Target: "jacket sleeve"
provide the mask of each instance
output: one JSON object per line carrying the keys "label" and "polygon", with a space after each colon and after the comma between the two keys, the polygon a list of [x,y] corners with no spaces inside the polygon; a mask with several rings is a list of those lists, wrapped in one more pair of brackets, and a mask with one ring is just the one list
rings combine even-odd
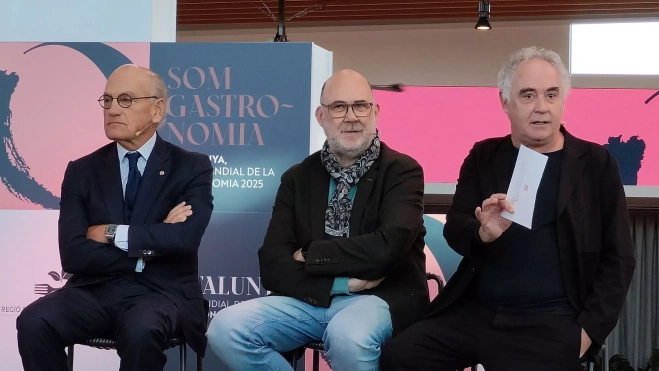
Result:
{"label": "jacket sleeve", "polygon": [[630,285],[635,268],[635,253],[632,240],[626,197],[620,175],[617,161],[609,153],[600,181],[600,202],[602,241],[599,266],[596,273],[591,290],[588,294],[583,308],[577,320],[595,344],[602,345],[606,338],[616,325]]}
{"label": "jacket sleeve", "polygon": [[61,197],[58,227],[58,239],[61,264],[64,271],[71,274],[90,275],[101,275],[115,273],[125,273],[134,272],[138,258],[128,258],[125,252],[110,244],[99,243],[86,237],[89,226],[86,193],[82,186],[86,180],[84,172],[76,162],[68,162],[61,188]]}
{"label": "jacket sleeve", "polygon": [[293,177],[296,169],[294,166],[282,175],[280,186],[277,193],[270,222],[265,236],[263,245],[258,252],[262,284],[267,290],[295,298],[316,306],[329,307],[331,300],[330,295],[334,280],[333,276],[313,276],[305,271],[305,264],[294,259],[293,254],[301,247],[296,232],[295,198],[296,192]]}
{"label": "jacket sleeve", "polygon": [[198,249],[202,238],[212,216],[213,206],[212,184],[213,168],[208,157],[199,155],[190,170],[188,183],[185,190],[178,199],[177,204],[184,201],[192,207],[192,214],[184,222],[176,223],[160,223],[141,225],[131,225],[128,230],[128,257],[173,255],[195,253]]}
{"label": "jacket sleeve", "polygon": [[309,246],[306,258],[306,272],[319,276],[338,276],[370,280],[384,278],[393,270],[401,257],[408,253],[423,225],[423,213],[424,177],[422,167],[410,157],[392,162],[384,180],[383,198],[381,202],[377,228],[374,232],[353,237],[313,241]]}
{"label": "jacket sleeve", "polygon": [[443,230],[443,234],[449,246],[459,254],[464,257],[473,259],[477,259],[480,252],[486,244],[481,239],[479,233],[480,223],[474,214],[477,207],[481,206],[483,201],[480,195],[480,181],[478,177],[476,158],[477,148],[478,143],[470,151],[463,163],[460,170],[457,184],[452,203],[446,215],[446,223]]}

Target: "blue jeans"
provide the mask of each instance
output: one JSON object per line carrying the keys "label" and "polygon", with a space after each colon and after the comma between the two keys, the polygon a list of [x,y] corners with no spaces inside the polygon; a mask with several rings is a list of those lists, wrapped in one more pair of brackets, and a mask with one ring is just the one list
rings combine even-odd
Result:
{"label": "blue jeans", "polygon": [[375,295],[335,296],[329,308],[315,307],[297,299],[281,296],[270,296],[253,299],[226,308],[217,313],[211,322],[207,334],[211,350],[233,371],[274,370],[292,370],[291,366],[280,353],[291,351],[309,342],[322,340],[325,344],[326,356],[334,371],[379,370],[379,360],[382,346],[392,336],[392,324],[388,304]]}

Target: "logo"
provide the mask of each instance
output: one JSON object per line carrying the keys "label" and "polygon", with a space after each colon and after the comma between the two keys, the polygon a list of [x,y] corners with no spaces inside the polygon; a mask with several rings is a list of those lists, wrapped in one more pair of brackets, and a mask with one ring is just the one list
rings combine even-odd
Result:
{"label": "logo", "polygon": [[54,271],[50,271],[48,274],[55,282],[53,287],[50,283],[41,283],[35,284],[34,290],[34,294],[44,296],[64,286],[66,280],[68,280],[71,276],[71,274],[67,273],[62,270],[60,273]]}

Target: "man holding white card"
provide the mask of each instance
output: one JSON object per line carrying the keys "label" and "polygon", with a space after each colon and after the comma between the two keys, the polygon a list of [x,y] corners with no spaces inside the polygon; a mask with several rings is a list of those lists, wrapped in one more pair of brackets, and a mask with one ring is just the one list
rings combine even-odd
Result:
{"label": "man holding white card", "polygon": [[562,115],[570,84],[569,75],[559,56],[551,51],[532,47],[519,50],[501,71],[498,80],[501,104],[511,123],[511,134],[504,137],[487,139],[475,144],[462,165],[452,205],[448,212],[444,235],[448,244],[464,257],[457,271],[433,303],[428,316],[393,339],[383,349],[382,370],[457,370],[481,363],[487,371],[578,371],[583,358],[595,356],[616,324],[632,278],[635,262],[625,195],[616,160],[604,147],[573,137],[563,126]]}

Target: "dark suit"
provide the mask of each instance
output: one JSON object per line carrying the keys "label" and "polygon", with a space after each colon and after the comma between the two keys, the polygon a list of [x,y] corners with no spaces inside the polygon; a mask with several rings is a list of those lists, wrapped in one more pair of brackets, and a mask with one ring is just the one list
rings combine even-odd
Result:
{"label": "dark suit", "polygon": [[[88,155],[69,163],[63,179],[59,225],[59,246],[62,269],[72,275],[64,287],[34,302],[23,311],[17,322],[19,345],[26,370],[40,370],[43,365],[50,365],[49,370],[65,370],[64,347],[71,343],[102,336],[117,337],[119,355],[131,353],[119,344],[126,337],[139,343],[148,342],[150,338],[136,339],[142,326],[165,326],[160,341],[181,331],[194,351],[203,355],[206,347],[206,323],[205,302],[198,279],[198,246],[212,214],[212,167],[207,156],[186,151],[157,137],[142,177],[129,227],[127,253],[110,244],[101,244],[85,237],[89,226],[108,224],[124,224],[124,203],[116,143],[111,143]],[[193,213],[185,222],[172,224],[163,222],[172,208],[183,201],[192,206]],[[134,362],[158,368],[163,359],[149,360],[147,351],[142,355],[128,357],[142,357]],[[146,258],[144,272],[135,273],[138,257]],[[131,367],[122,359],[122,369]],[[57,330],[55,336],[50,330],[53,326]]]}
{"label": "dark suit", "polygon": [[[259,256],[262,282],[265,288],[279,295],[289,296],[320,307],[329,307],[332,300],[330,294],[335,276],[372,280],[386,277],[377,287],[359,293],[377,295],[389,304],[394,334],[419,319],[427,308],[429,297],[425,273],[423,209],[424,178],[421,166],[410,157],[392,150],[383,143],[379,157],[358,183],[350,221],[350,238],[325,239],[324,224],[328,200],[330,176],[321,161],[319,151],[287,171],[282,177],[282,182],[276,197],[273,214]],[[290,259],[296,250],[309,245],[305,263]]]}
{"label": "dark suit", "polygon": [[[577,327],[583,328],[593,341],[591,351],[597,351],[616,324],[632,278],[635,264],[626,200],[617,162],[602,146],[581,140],[569,134],[563,127],[565,137],[558,192],[557,216],[558,244],[562,276],[568,299],[578,315],[574,326],[564,321],[560,323],[569,334],[556,334],[567,339],[571,354],[577,353]],[[484,244],[478,233],[480,223],[475,216],[475,209],[494,193],[506,193],[512,173],[511,164],[513,153],[510,135],[502,138],[495,138],[476,143],[462,165],[452,205],[448,212],[444,235],[449,245],[463,257],[457,271],[440,294],[431,304],[429,318],[416,325],[402,338],[392,342],[389,354],[394,359],[393,353],[414,355],[415,344],[425,344],[437,354],[441,343],[439,331],[449,334],[452,330],[446,326],[439,327],[442,317],[458,322],[459,310],[469,310],[461,305],[467,293],[472,293],[472,282],[488,254],[496,254],[496,241]],[[520,339],[517,343],[518,358],[525,352],[531,352],[533,345]],[[461,349],[463,358],[478,359],[483,354],[468,353],[476,349]],[[531,331],[526,339],[550,336]],[[490,312],[482,315],[494,320],[498,314]],[[473,312],[488,312],[485,308],[470,308]],[[534,316],[548,323],[550,316]],[[533,321],[533,315],[520,319]],[[426,369],[401,367],[393,369]],[[463,339],[467,345],[471,339]],[[471,329],[463,328],[465,334]]]}

